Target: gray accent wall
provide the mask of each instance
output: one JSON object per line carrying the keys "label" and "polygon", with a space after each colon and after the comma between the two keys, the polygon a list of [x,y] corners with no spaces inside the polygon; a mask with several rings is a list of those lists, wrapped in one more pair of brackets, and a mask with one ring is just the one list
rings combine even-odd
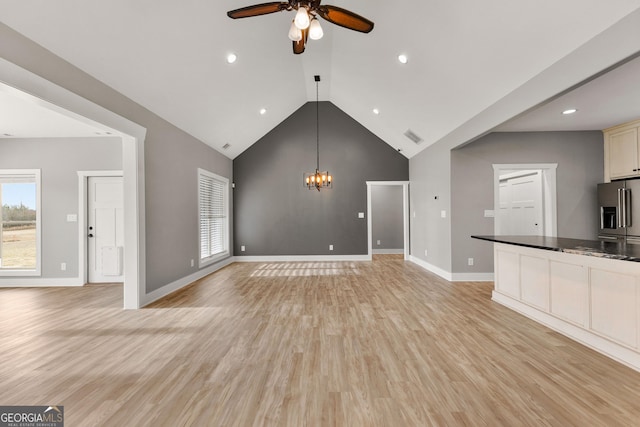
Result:
{"label": "gray accent wall", "polygon": [[[79,181],[77,170],[122,170],[122,144],[120,138],[51,138],[29,139],[0,139],[0,169],[41,169],[41,223],[42,237],[41,244],[42,278],[69,278],[78,277],[79,270],[78,223],[65,221],[67,214],[80,214],[78,197]],[[61,272],[60,265],[63,261],[67,265],[67,269]]]}
{"label": "gray accent wall", "polygon": [[[452,235],[452,272],[493,272],[493,259],[492,244],[472,239],[470,235],[494,234],[494,219],[484,217],[484,210],[494,208],[494,177],[493,164],[542,163],[557,163],[557,224],[559,237],[593,239],[597,238],[598,215],[597,210],[596,185],[603,180],[603,136],[601,131],[585,131],[581,132],[548,132],[492,133],[464,147],[451,151]],[[474,266],[467,266],[467,260],[470,256],[474,258]]]}
{"label": "gray accent wall", "polygon": [[[372,248],[374,251],[379,250],[385,250],[404,249],[403,214],[403,186],[377,185],[371,185],[372,237]],[[379,239],[380,244],[376,243]]]}
{"label": "gray accent wall", "polygon": [[[220,153],[130,99],[8,27],[0,22],[0,57],[44,78],[100,106],[144,127],[147,131],[144,143],[145,189],[146,294],[197,272],[198,243],[197,168],[200,167],[232,180],[232,161]],[[194,268],[190,266],[190,259],[196,260]],[[193,114],[199,114],[196,106]],[[184,76],[188,79],[188,69]],[[220,141],[219,146],[224,145],[224,141]]]}
{"label": "gray accent wall", "polygon": [[[358,212],[367,212],[366,181],[403,181],[409,179],[408,159],[392,148],[330,102],[319,102],[320,144],[320,169],[329,171],[334,176],[334,186],[331,190],[311,191],[303,187],[303,173],[314,171],[316,166],[316,102],[308,102],[233,161],[234,191],[234,239],[235,255],[269,256],[274,255],[367,255],[367,220],[358,218]],[[329,245],[333,245],[334,250],[329,252]],[[241,246],[247,249],[242,253]]]}

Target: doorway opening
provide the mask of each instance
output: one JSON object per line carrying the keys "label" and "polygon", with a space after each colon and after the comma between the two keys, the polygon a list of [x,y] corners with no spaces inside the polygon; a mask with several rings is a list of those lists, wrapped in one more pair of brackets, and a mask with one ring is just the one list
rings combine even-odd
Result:
{"label": "doorway opening", "polygon": [[557,236],[556,172],[557,164],[494,164],[494,234],[499,235],[524,235]]}
{"label": "doorway opening", "polygon": [[[405,261],[409,259],[410,252],[409,235],[409,181],[367,181],[367,205],[368,249],[368,257],[371,261],[373,253],[399,253],[403,254]],[[376,238],[374,244],[374,216],[377,212],[378,217],[383,216],[382,221],[383,223],[385,219],[399,223],[391,226],[385,231],[389,231],[388,238],[395,241],[389,246],[395,246],[389,250],[376,250],[376,247],[388,245],[382,243],[383,239]],[[374,201],[374,197],[386,198],[392,205],[382,210],[374,209],[379,204]],[[396,236],[396,227],[401,228],[401,237]],[[394,189],[400,190],[401,194],[397,194]],[[399,249],[400,245],[402,250],[392,251],[392,249]]]}
{"label": "doorway opening", "polygon": [[[122,143],[122,160],[125,244],[127,251],[123,258],[124,276],[123,297],[125,309],[133,309],[142,307],[146,295],[145,284],[145,233],[144,152],[145,128],[78,95],[8,61],[0,58],[0,90],[16,92],[53,111],[94,126],[100,126],[111,131],[113,136],[120,136]],[[86,233],[84,228],[79,230],[80,235]]]}

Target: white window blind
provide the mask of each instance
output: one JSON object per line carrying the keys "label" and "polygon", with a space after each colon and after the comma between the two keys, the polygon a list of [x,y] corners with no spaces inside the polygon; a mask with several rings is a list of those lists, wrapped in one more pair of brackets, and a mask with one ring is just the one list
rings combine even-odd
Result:
{"label": "white window blind", "polygon": [[200,244],[200,261],[207,261],[217,257],[228,253],[228,210],[227,205],[228,181],[224,178],[200,169],[198,174],[199,184],[199,222]]}

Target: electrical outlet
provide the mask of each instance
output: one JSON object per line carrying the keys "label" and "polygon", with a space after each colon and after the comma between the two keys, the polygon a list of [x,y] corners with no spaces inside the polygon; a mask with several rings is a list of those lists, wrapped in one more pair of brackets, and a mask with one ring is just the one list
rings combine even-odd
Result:
{"label": "electrical outlet", "polygon": [[381,243],[381,241],[379,240],[377,240],[377,245],[380,245]]}
{"label": "electrical outlet", "polygon": [[427,257],[428,255],[428,251],[426,248],[424,251],[424,256]]}
{"label": "electrical outlet", "polygon": [[241,247],[241,251],[244,252],[245,251],[245,247],[243,244]]}
{"label": "electrical outlet", "polygon": [[474,258],[468,258],[468,264],[469,266],[473,266],[474,264]]}
{"label": "electrical outlet", "polygon": [[61,271],[66,271],[66,262],[65,264],[64,262],[60,264],[60,267]]}
{"label": "electrical outlet", "polygon": [[441,210],[441,218],[445,218],[447,217],[447,213],[446,210]]}
{"label": "electrical outlet", "polygon": [[195,264],[194,259],[191,259],[190,263],[191,267],[194,267]]}
{"label": "electrical outlet", "polygon": [[329,245],[329,250],[332,251],[333,251],[334,248],[333,245]]}

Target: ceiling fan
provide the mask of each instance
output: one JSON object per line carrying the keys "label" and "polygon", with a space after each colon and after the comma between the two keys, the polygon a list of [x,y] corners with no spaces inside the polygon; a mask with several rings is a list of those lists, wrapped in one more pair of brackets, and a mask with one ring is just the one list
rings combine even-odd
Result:
{"label": "ceiling fan", "polygon": [[289,30],[289,38],[293,41],[293,54],[300,54],[304,52],[308,37],[314,40],[322,39],[323,31],[317,18],[319,16],[332,23],[342,27],[364,33],[368,33],[375,27],[373,22],[348,10],[335,6],[328,5],[324,6],[320,5],[321,0],[288,0],[290,1],[262,3],[237,9],[227,12],[228,17],[235,19],[264,15],[284,11],[298,10]]}

